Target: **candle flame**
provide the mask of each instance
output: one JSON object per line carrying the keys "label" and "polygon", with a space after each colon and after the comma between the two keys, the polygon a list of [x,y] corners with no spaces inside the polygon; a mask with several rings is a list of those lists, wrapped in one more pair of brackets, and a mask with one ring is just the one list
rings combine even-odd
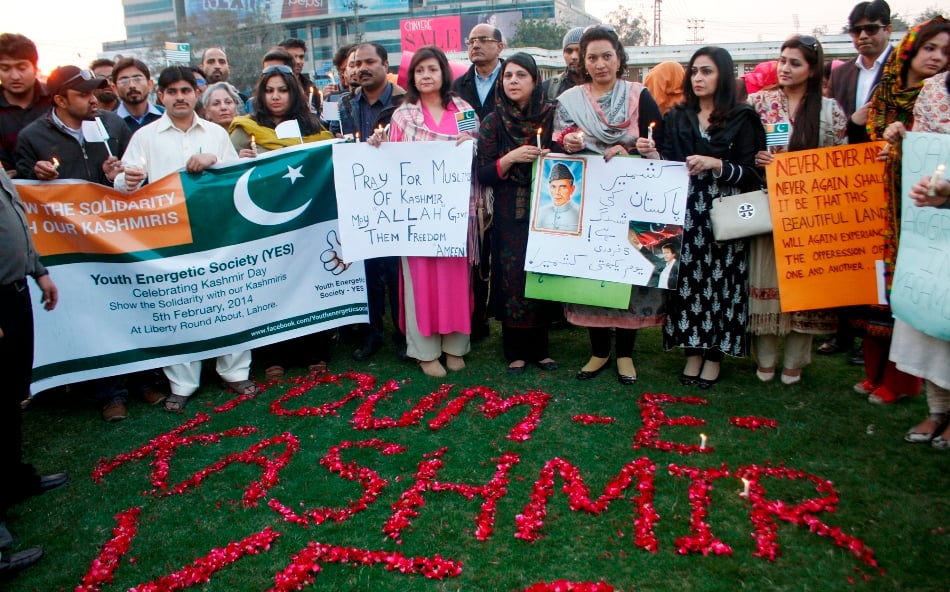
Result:
{"label": "candle flame", "polygon": [[53,166],[54,169],[58,169],[60,165],[60,164],[59,160],[55,157],[54,157],[51,159]]}
{"label": "candle flame", "polygon": [[537,130],[537,135],[539,135],[539,137],[542,133],[542,128],[539,127]]}
{"label": "candle flame", "polygon": [[649,124],[649,128],[652,129],[656,126],[656,122],[654,121]]}

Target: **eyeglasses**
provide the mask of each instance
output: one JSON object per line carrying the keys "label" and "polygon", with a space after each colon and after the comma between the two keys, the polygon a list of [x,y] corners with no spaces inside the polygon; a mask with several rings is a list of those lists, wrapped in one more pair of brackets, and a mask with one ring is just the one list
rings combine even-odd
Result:
{"label": "eyeglasses", "polygon": [[497,43],[500,41],[490,36],[479,36],[477,37],[471,37],[465,40],[465,45],[470,46],[474,45],[477,43],[481,44],[485,44],[493,42]]}
{"label": "eyeglasses", "polygon": [[262,71],[262,75],[267,75],[272,74],[276,72],[287,74],[292,74],[293,72],[292,68],[288,66],[284,65],[274,65],[266,67]]}
{"label": "eyeglasses", "polygon": [[819,46],[819,41],[815,37],[806,35],[799,35],[798,39],[801,43],[801,44],[809,47],[815,51],[817,51]]}
{"label": "eyeglasses", "polygon": [[121,77],[116,80],[116,84],[119,86],[127,86],[133,82],[137,84],[142,83],[147,79],[144,75],[134,75],[127,77]]}
{"label": "eyeglasses", "polygon": [[849,32],[852,36],[859,37],[863,31],[869,36],[873,36],[878,34],[884,26],[880,24],[874,24],[858,25],[850,27]]}

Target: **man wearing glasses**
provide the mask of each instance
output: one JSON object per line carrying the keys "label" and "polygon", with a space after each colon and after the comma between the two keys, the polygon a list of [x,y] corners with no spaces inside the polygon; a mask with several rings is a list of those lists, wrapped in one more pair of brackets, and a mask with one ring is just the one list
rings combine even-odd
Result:
{"label": "man wearing glasses", "polygon": [[113,72],[113,78],[121,103],[116,112],[126,123],[133,133],[142,127],[157,120],[161,117],[163,110],[149,102],[148,97],[153,87],[148,67],[143,61],[133,58],[122,58],[117,62]]}
{"label": "man wearing glasses", "polygon": [[15,165],[15,150],[18,135],[22,129],[45,113],[49,107],[52,100],[45,86],[36,79],[38,54],[35,44],[22,34],[4,33],[0,37],[0,165],[13,176]]}
{"label": "man wearing glasses", "polygon": [[880,81],[884,64],[891,50],[889,39],[892,31],[890,6],[883,0],[875,0],[871,2],[862,2],[856,5],[849,16],[849,30],[853,44],[859,55],[832,71],[829,84],[832,96],[836,99],[849,119],[847,131],[849,143],[867,142],[869,139],[865,127],[867,121],[869,102],[874,89]]}
{"label": "man wearing glasses", "polygon": [[[472,65],[466,73],[453,81],[452,91],[474,107],[480,121],[484,121],[485,117],[495,109],[495,82],[502,65],[500,55],[505,46],[501,31],[491,24],[481,23],[473,28],[465,42],[468,48],[468,56]],[[485,234],[481,248],[482,259],[475,265],[473,277],[473,292],[475,301],[473,310],[471,338],[473,342],[487,337],[489,333],[488,316],[487,312],[489,255],[491,235],[489,230]]]}

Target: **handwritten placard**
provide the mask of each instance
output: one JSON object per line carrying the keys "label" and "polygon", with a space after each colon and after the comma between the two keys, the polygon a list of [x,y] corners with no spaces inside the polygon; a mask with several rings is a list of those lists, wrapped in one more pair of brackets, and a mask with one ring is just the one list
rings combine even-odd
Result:
{"label": "handwritten placard", "polygon": [[876,158],[885,143],[866,143],[853,145],[777,154],[766,170],[768,183],[781,305],[782,311],[795,311],[878,303],[876,261],[882,259],[885,204],[883,180],[884,164]]}
{"label": "handwritten placard", "polygon": [[415,256],[458,257],[466,255],[469,200],[471,188],[472,143],[468,142],[458,146],[453,142],[415,142],[395,143],[385,142],[378,148],[365,143],[338,143],[333,146],[333,162],[343,260],[348,262],[383,256]]}
{"label": "handwritten placard", "polygon": [[909,197],[910,187],[924,176],[932,176],[939,163],[950,167],[950,135],[929,133],[908,133],[903,142],[902,151],[902,208],[900,226],[900,240],[891,296],[891,305],[895,316],[921,331],[943,340],[950,340],[950,208],[917,207]]}
{"label": "handwritten placard", "polygon": [[688,184],[688,177],[684,163],[623,157],[616,157],[606,163],[601,155],[575,156],[553,154],[541,159],[535,174],[530,228],[525,270],[544,274],[601,280],[631,285],[654,285],[664,264],[660,254],[663,245],[675,245],[675,254],[679,254]]}

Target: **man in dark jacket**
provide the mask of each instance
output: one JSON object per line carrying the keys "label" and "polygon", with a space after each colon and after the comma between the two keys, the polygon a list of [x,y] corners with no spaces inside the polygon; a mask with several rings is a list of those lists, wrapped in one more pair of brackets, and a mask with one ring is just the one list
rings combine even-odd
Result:
{"label": "man in dark jacket", "polygon": [[[356,71],[360,87],[352,93],[345,94],[340,100],[340,126],[342,135],[359,134],[364,141],[379,127],[388,125],[394,111],[403,101],[406,90],[388,81],[388,53],[384,47],[375,43],[361,43],[355,47],[351,62]],[[364,261],[368,295],[369,329],[360,346],[352,355],[357,360],[364,360],[374,355],[383,345],[384,329],[383,318],[385,310],[387,288],[394,329],[393,340],[400,358],[405,358],[406,346],[405,335],[398,329],[399,257],[378,257]]]}
{"label": "man in dark jacket", "polygon": [[48,109],[51,103],[51,98],[45,86],[36,79],[37,71],[38,53],[35,44],[23,35],[3,32],[0,36],[0,165],[12,175],[15,165],[14,153],[19,132],[30,123],[43,115]]}
{"label": "man in dark jacket", "polygon": [[[452,90],[472,106],[476,111],[480,122],[495,109],[495,84],[503,62],[500,55],[505,46],[502,33],[498,28],[483,22],[473,28],[465,42],[468,48],[468,55],[472,65],[466,73],[453,81]],[[481,256],[480,260],[473,269],[473,284],[474,306],[472,318],[471,337],[474,342],[487,336],[489,332],[487,304],[489,287],[488,280],[490,266],[491,234],[490,228],[483,236],[480,250]]]}
{"label": "man in dark jacket", "polygon": [[545,81],[543,87],[544,96],[551,101],[555,99],[561,94],[572,87],[585,83],[584,70],[580,55],[579,40],[584,31],[584,27],[574,27],[565,34],[562,41],[562,49],[566,67],[563,73]]}
{"label": "man in dark jacket", "polygon": [[[122,119],[112,112],[99,109],[96,91],[108,86],[107,80],[97,76],[89,70],[81,70],[75,66],[63,66],[53,71],[48,79],[48,89],[53,98],[53,107],[46,115],[27,126],[19,135],[16,152],[17,175],[22,178],[43,180],[66,179],[80,179],[110,186],[120,167],[119,157],[125,150],[131,137],[131,131]],[[83,121],[96,121],[97,118],[109,137],[108,142],[92,141],[83,134]]]}

